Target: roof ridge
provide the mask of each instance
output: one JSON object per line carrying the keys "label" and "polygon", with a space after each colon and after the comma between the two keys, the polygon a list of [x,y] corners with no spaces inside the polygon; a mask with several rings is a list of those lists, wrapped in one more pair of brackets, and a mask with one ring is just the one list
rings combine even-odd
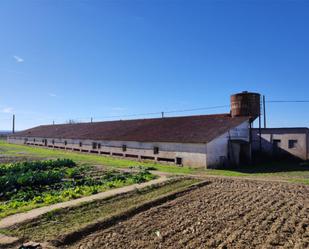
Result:
{"label": "roof ridge", "polygon": [[148,142],[163,142],[186,143],[206,143],[212,140],[222,134],[246,121],[251,117],[231,117],[230,114],[212,114],[210,115],[201,115],[174,117],[129,120],[121,121],[113,121],[89,123],[64,124],[54,125],[48,125],[40,126],[16,133],[12,136],[19,136],[45,138],[82,139],[113,141],[125,141]]}
{"label": "roof ridge", "polygon": [[[154,120],[169,119],[184,118],[188,118],[207,117],[231,117],[230,113],[223,113],[219,114],[205,114],[197,115],[179,116],[166,117],[148,118],[130,119],[111,120],[102,121],[88,122],[83,122],[69,123],[51,124],[40,125],[36,127],[51,126],[67,125],[86,124],[96,124],[101,123],[116,122],[137,121]],[[238,118],[240,117],[235,117]]]}

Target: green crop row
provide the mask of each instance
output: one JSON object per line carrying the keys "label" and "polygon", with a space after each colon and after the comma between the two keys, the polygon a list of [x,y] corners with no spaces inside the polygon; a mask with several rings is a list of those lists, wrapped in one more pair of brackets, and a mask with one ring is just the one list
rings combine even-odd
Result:
{"label": "green crop row", "polygon": [[65,167],[74,167],[76,166],[75,162],[70,159],[57,159],[55,160],[36,161],[26,162],[21,162],[5,164],[0,164],[0,177],[1,175],[14,174],[18,174],[25,173],[29,171],[43,170],[47,170]]}
{"label": "green crop row", "polygon": [[5,164],[0,165],[0,200],[6,200],[10,198],[14,197],[14,195],[22,195],[19,193],[31,192],[31,190],[42,189],[46,186],[50,186],[56,183],[62,182],[64,178],[73,178],[81,173],[81,167],[77,167],[73,160],[67,159],[58,159],[56,160],[39,161],[27,162],[21,162],[17,163]]}
{"label": "green crop row", "polygon": [[55,183],[61,181],[64,175],[61,171],[57,170],[52,170],[48,171],[29,171],[25,173],[19,174],[5,175],[0,177],[0,179],[1,193],[8,192],[13,190],[17,190],[27,186],[31,186],[32,187],[46,185]]}
{"label": "green crop row", "polygon": [[82,197],[105,191],[109,189],[120,187],[137,183],[145,182],[153,179],[156,177],[147,171],[144,170],[136,173],[107,172],[107,174],[98,179],[92,179],[88,177],[76,180],[59,182],[51,186],[42,189],[31,187],[24,188],[16,193],[10,201],[0,202],[0,218],[4,217],[8,215],[38,207],[52,204]]}

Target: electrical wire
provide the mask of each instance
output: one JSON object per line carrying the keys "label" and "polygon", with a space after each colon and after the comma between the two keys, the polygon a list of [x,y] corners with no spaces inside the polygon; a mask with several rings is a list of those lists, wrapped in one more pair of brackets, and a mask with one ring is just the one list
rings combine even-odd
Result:
{"label": "electrical wire", "polygon": [[269,101],[264,101],[267,103],[309,103],[309,100],[271,100]]}
{"label": "electrical wire", "polygon": [[[207,110],[211,110],[230,107],[230,105],[218,105],[219,106],[198,107],[200,108],[183,109],[166,111],[142,113],[128,114],[120,115],[100,116],[86,117],[70,118],[66,119],[62,118],[55,118],[53,122],[58,121],[57,123],[61,123],[60,119],[66,122],[65,120],[74,120],[80,122],[87,122],[96,120],[113,119],[120,118],[144,116],[157,115],[162,115],[176,113],[192,112],[197,111]],[[267,100],[266,103],[309,103],[309,100]],[[0,121],[10,121],[13,119],[9,118],[0,118]]]}

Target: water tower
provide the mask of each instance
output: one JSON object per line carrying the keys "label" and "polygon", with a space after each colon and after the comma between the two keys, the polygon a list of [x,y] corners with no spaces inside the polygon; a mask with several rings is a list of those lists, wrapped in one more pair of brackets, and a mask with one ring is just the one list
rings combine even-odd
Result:
{"label": "water tower", "polygon": [[252,123],[256,118],[260,116],[260,100],[261,98],[259,93],[256,93],[244,91],[245,92],[235,94],[231,96],[231,116],[233,117],[246,116],[250,117],[250,122]]}
{"label": "water tower", "polygon": [[261,95],[258,93],[244,91],[244,92],[231,95],[231,116],[234,117],[244,116],[249,117],[250,132],[249,133],[249,142],[251,145],[252,141],[252,129],[253,123],[256,118],[259,118],[259,143],[260,151],[262,151],[262,143],[261,132],[262,134],[261,125]]}

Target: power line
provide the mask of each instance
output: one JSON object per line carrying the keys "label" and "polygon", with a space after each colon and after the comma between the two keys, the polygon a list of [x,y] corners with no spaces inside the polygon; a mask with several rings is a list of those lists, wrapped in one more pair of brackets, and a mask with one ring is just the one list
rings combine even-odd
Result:
{"label": "power line", "polygon": [[204,107],[199,108],[187,109],[180,110],[168,111],[163,112],[165,113],[174,113],[187,112],[196,111],[203,110],[216,109],[228,107],[231,105],[222,105],[220,106]]}
{"label": "power line", "polygon": [[[61,122],[56,122],[58,123],[67,122],[64,120],[76,120],[79,122],[87,122],[87,120],[101,120],[108,119],[125,118],[143,116],[157,115],[163,117],[167,114],[178,113],[190,112],[208,110],[224,108],[227,108],[231,106],[229,105],[220,105],[216,106],[200,107],[198,108],[184,109],[165,111],[152,112],[140,113],[130,114],[103,116],[82,117],[70,118],[67,119],[62,117],[56,118],[52,120],[54,124],[57,120]],[[309,100],[267,100],[266,103],[309,103]],[[13,119],[9,118],[0,118],[1,121],[10,121]],[[29,120],[33,120],[34,119],[28,118],[26,119]]]}
{"label": "power line", "polygon": [[130,117],[142,116],[157,115],[161,115],[162,117],[162,113],[164,114],[177,113],[188,112],[204,110],[216,109],[229,107],[229,105],[219,105],[221,106],[216,106],[204,107],[188,109],[174,110],[168,111],[152,112],[146,113],[130,114],[118,115],[104,116],[94,117],[97,119],[113,118]]}
{"label": "power line", "polygon": [[265,101],[268,103],[309,103],[309,100],[271,100],[269,101]]}
{"label": "power line", "polygon": [[[108,119],[125,118],[142,116],[146,116],[157,115],[162,117],[166,114],[178,113],[191,112],[198,111],[215,109],[224,108],[230,107],[230,105],[218,105],[218,106],[198,107],[200,108],[183,109],[167,111],[150,112],[144,113],[127,114],[119,115],[113,115],[85,117],[79,117],[66,119],[69,120],[76,120],[79,122],[84,122],[88,120],[101,120]],[[268,103],[309,103],[309,100],[269,100],[265,102]],[[64,117],[63,120],[65,119]]]}

